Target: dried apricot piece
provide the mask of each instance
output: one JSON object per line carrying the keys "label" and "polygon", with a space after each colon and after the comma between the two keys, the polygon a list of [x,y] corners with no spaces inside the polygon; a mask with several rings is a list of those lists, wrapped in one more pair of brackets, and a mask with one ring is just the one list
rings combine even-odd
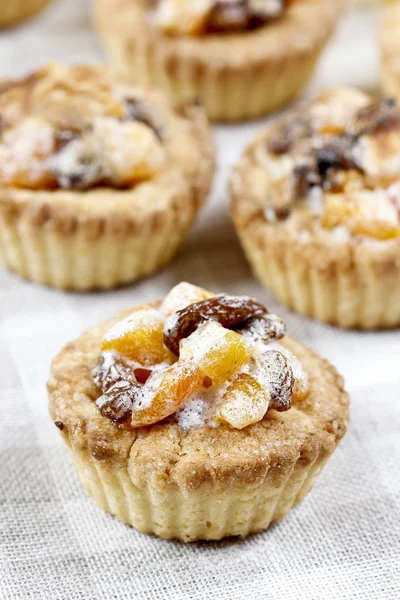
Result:
{"label": "dried apricot piece", "polygon": [[144,366],[152,366],[166,361],[172,363],[173,357],[164,344],[163,327],[164,329],[164,319],[157,309],[149,305],[145,305],[138,308],[127,317],[112,327],[105,335],[102,345],[102,351],[113,350],[120,353],[128,359]]}
{"label": "dried apricot piece", "polygon": [[217,422],[226,423],[237,429],[242,429],[261,420],[267,412],[269,404],[269,392],[260,383],[256,378],[249,374],[245,373],[239,373],[232,379],[222,397],[221,401],[218,405],[214,417]]}
{"label": "dried apricot piece", "polygon": [[180,359],[189,359],[194,361],[199,367],[203,373],[211,379],[214,386],[219,386],[228,379],[248,361],[253,351],[251,347],[238,333],[226,329],[215,321],[210,320],[199,326],[196,331],[181,343]]}
{"label": "dried apricot piece", "polygon": [[185,282],[181,282],[172,288],[164,300],[159,309],[162,315],[168,317],[174,313],[194,303],[213,297],[215,295],[200,287]]}
{"label": "dried apricot piece", "polygon": [[192,361],[180,360],[171,366],[153,373],[144,385],[136,389],[135,402],[132,411],[131,426],[135,428],[150,425],[159,421],[169,416],[177,411],[195,392],[201,388],[204,378],[204,376],[198,368]]}

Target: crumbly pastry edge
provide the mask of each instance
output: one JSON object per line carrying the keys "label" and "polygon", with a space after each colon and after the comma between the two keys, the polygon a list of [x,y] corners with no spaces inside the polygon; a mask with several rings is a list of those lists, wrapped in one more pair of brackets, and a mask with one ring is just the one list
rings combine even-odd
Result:
{"label": "crumbly pastry edge", "polygon": [[346,242],[328,242],[321,239],[296,237],[281,223],[268,223],[251,187],[245,181],[249,166],[248,160],[252,145],[247,149],[232,173],[230,186],[231,192],[231,215],[244,251],[254,273],[267,289],[284,304],[298,313],[329,324],[351,329],[389,329],[400,326],[400,240],[361,242],[351,237]]}
{"label": "crumbly pastry edge", "polygon": [[2,2],[0,5],[0,28],[11,26],[36,14],[47,6],[53,0],[7,0],[7,2]]}
{"label": "crumbly pastry edge", "polygon": [[[62,437],[69,448],[75,468],[83,486],[99,507],[142,532],[153,533],[167,539],[178,539],[188,542],[200,539],[216,540],[228,536],[245,535],[265,529],[274,521],[282,519],[310,490],[316,478],[346,432],[348,417],[348,397],[343,387],[343,380],[332,366],[309,349],[287,337],[285,344],[300,360],[305,359],[311,376],[310,390],[301,413],[301,426],[297,426],[296,420],[298,412],[276,413],[264,422],[238,432],[221,427],[217,429],[201,428],[186,433],[167,421],[142,430],[126,431],[117,428],[100,414],[94,404],[96,390],[88,376],[98,353],[99,340],[113,320],[89,331],[76,341],[68,344],[54,360],[48,386],[50,415],[61,429]],[[311,416],[317,404],[318,417],[309,427],[308,412]],[[271,448],[266,451],[260,447],[270,438]],[[229,450],[236,442],[243,453]],[[274,432],[265,434],[270,425]],[[118,318],[125,316],[129,311],[125,311]]]}
{"label": "crumbly pastry edge", "polygon": [[[270,49],[262,50],[266,40],[268,46],[269,27],[279,28],[279,24],[268,24],[255,34],[254,41],[247,39],[244,46],[240,33],[233,37],[220,36],[212,41],[214,52],[209,48],[205,53],[205,44],[192,39],[185,46],[185,40],[168,39],[141,25],[140,35],[135,35],[135,27],[127,20],[125,24],[115,24],[112,9],[117,13],[110,0],[97,0],[94,12],[94,20],[108,54],[112,68],[123,78],[157,86],[179,101],[188,98],[201,98],[210,119],[221,121],[234,121],[254,118],[270,113],[287,103],[300,92],[311,76],[318,58],[331,34],[344,6],[344,0],[324,1],[315,7],[313,16],[298,26],[300,30],[304,24],[307,28],[307,36],[298,31],[291,19],[279,45],[269,43]],[[121,4],[122,11],[125,0]]]}
{"label": "crumbly pastry edge", "polygon": [[[77,201],[84,192],[65,190],[46,192],[0,188],[0,262],[10,270],[29,280],[60,289],[81,290],[108,289],[127,284],[150,274],[166,265],[182,247],[194,218],[209,192],[214,172],[214,149],[207,121],[202,110],[192,105],[182,109],[190,120],[193,135],[199,150],[198,164],[194,166],[192,178],[176,169],[144,184],[148,186],[155,185],[152,194],[156,202],[153,210],[151,199],[142,206],[135,205],[135,212],[129,209],[129,190],[125,192],[111,188],[99,188],[98,210],[92,211],[81,210]],[[124,207],[120,204],[113,210],[102,211],[100,203],[113,204],[114,199],[125,194],[127,202]],[[57,202],[52,201],[52,194],[57,194]]]}

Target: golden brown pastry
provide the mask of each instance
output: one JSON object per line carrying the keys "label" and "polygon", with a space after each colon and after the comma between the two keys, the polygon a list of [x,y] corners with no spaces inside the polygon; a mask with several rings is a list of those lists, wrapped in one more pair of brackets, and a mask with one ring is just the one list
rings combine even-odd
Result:
{"label": "golden brown pastry", "polygon": [[343,7],[343,0],[194,0],[190,2],[186,0],[95,0],[95,21],[113,68],[124,78],[137,82],[154,84],[179,100],[196,97],[202,99],[210,118],[225,121],[253,118],[271,112],[286,103],[298,93],[311,76],[316,62],[331,34]]}
{"label": "golden brown pastry", "polygon": [[64,348],[54,361],[48,386],[51,416],[70,450],[75,467],[84,487],[100,507],[143,532],[189,541],[247,534],[267,528],[272,521],[282,519],[292,507],[302,500],[346,431],[348,416],[348,399],[342,379],[330,365],[313,352],[285,335],[284,323],[253,298],[217,295],[182,282],[172,289],[164,301],[135,307],[90,330]]}
{"label": "golden brown pastry", "polygon": [[116,83],[102,67],[86,66],[66,67],[54,63],[22,79],[0,83],[0,259],[8,268],[29,279],[59,288],[78,289],[110,288],[131,282],[154,271],[169,262],[184,242],[191,224],[208,192],[213,175],[214,159],[211,135],[206,118],[200,108],[192,104],[173,106],[160,94]]}
{"label": "golden brown pastry", "polygon": [[231,182],[233,218],[245,251],[256,275],[276,297],[299,313],[347,328],[391,328],[400,325],[400,111],[395,101],[376,101],[356,90],[345,88],[320,93],[313,101],[290,111],[260,134],[247,149],[233,173]]}
{"label": "golden brown pastry", "polygon": [[12,26],[19,22],[31,17],[44,9],[53,0],[2,0],[0,3],[0,28]]}

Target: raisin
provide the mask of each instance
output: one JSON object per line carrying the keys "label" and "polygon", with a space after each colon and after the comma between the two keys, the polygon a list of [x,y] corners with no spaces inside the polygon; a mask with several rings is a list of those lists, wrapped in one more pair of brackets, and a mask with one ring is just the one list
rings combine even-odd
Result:
{"label": "raisin", "polygon": [[126,109],[126,113],[125,120],[132,121],[137,121],[142,123],[151,129],[152,129],[155,134],[160,141],[163,139],[163,128],[161,116],[154,108],[144,101],[134,98],[125,98],[124,102]]}
{"label": "raisin", "polygon": [[295,383],[293,371],[286,357],[281,352],[274,350],[270,350],[263,355],[263,364],[268,373],[269,382],[270,400],[269,407],[279,412],[288,411],[291,407],[291,399]]}
{"label": "raisin", "polygon": [[256,317],[262,317],[268,313],[268,310],[260,303],[248,297],[240,297],[225,295],[221,295],[192,304],[183,309],[179,310],[168,318],[164,328],[164,344],[174,355],[179,356],[179,344],[182,338],[186,338],[194,332],[200,324],[208,320],[215,320],[224,327],[229,329],[241,326],[245,326],[247,322]]}
{"label": "raisin", "polygon": [[127,381],[120,381],[109,388],[106,393],[96,400],[96,405],[102,415],[116,424],[121,425],[128,424],[132,416],[132,409],[135,399],[137,389],[141,387],[139,383],[135,385]]}
{"label": "raisin", "polygon": [[117,383],[126,382],[137,383],[131,369],[121,356],[116,356],[111,352],[105,352],[100,357],[96,366],[92,371],[92,378],[96,386],[104,392],[105,392]]}
{"label": "raisin", "polygon": [[237,332],[248,334],[250,338],[253,342],[261,342],[265,344],[269,343],[272,340],[278,340],[284,337],[286,333],[286,329],[284,321],[276,315],[271,313],[269,313],[262,316],[252,318],[242,326],[235,328]]}
{"label": "raisin", "polygon": [[356,138],[366,134],[371,134],[387,130],[387,129],[400,126],[400,112],[396,101],[392,99],[387,99],[369,105],[358,110],[352,120],[348,129],[348,133]]}

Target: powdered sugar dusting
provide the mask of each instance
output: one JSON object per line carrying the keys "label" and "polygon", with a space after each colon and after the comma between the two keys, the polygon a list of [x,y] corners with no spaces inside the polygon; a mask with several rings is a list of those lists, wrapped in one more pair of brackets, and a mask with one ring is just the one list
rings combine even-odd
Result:
{"label": "powdered sugar dusting", "polygon": [[188,401],[180,411],[178,411],[177,416],[178,423],[181,428],[186,431],[194,427],[199,427],[205,425],[208,420],[208,414],[210,410],[210,406],[205,397],[200,395],[195,397]]}

